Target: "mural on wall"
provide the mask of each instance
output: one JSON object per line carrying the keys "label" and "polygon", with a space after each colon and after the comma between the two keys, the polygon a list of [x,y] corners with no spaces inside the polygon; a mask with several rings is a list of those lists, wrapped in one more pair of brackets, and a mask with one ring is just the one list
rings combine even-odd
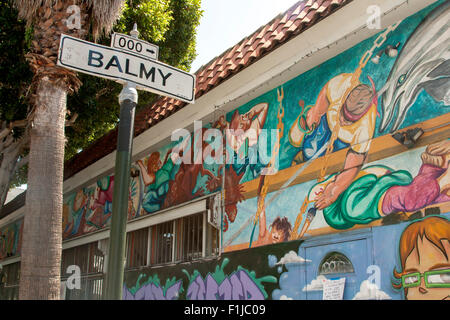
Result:
{"label": "mural on wall", "polygon": [[[68,239],[101,229],[110,225],[112,210],[112,203],[114,183],[114,176],[105,176],[97,181],[95,185],[83,188],[71,194],[64,199],[62,225],[63,235],[63,239]],[[136,178],[132,177],[130,187],[128,213],[129,219],[137,217],[139,211],[137,194],[139,190],[139,186],[136,182]]]}
{"label": "mural on wall", "polygon": [[[355,225],[366,224],[401,210],[415,210],[431,204],[446,201],[444,178],[440,178],[447,165],[425,162],[422,172],[407,173],[404,167],[386,167],[387,162],[376,167],[365,166],[372,140],[400,129],[448,114],[450,79],[449,50],[448,46],[450,5],[447,1],[440,1],[396,24],[312,69],[224,115],[199,129],[188,139],[173,142],[153,152],[149,156],[134,163],[132,167],[128,219],[133,219],[225,189],[225,211],[222,228],[225,242],[229,244],[247,243],[256,246],[296,238],[307,233],[319,215],[333,230],[345,230]],[[76,191],[66,197],[64,209],[64,239],[78,236],[107,226],[110,220],[113,182],[113,176],[101,178],[97,184]],[[291,177],[283,175],[283,170],[298,165],[308,166],[316,157],[323,156],[327,159],[330,154],[345,148],[350,148],[343,160],[343,170],[331,176],[325,176],[327,160],[317,179],[320,183],[313,187],[315,181],[304,183],[302,187],[283,185],[284,192],[295,192],[295,198],[279,194],[277,199],[290,198],[286,205],[278,208],[278,216],[273,218],[269,207],[280,200],[265,204],[269,181],[260,172],[270,167],[287,182]],[[209,128],[221,129],[227,162],[211,164],[201,160],[202,154],[193,152],[194,143],[204,150],[215,144],[206,136]],[[412,203],[413,199],[399,203],[407,190],[419,190],[425,178],[438,181],[439,189],[434,184],[434,195]],[[260,180],[257,199],[247,199],[243,183]],[[429,157],[447,158],[443,151],[430,145],[428,151]],[[363,188],[370,188],[371,203],[359,201]],[[277,129],[280,136],[275,138],[266,132]],[[371,207],[370,213],[359,210],[366,205]],[[190,163],[178,162],[179,158],[188,159]],[[272,162],[275,153],[278,163]],[[245,233],[245,241],[239,237]]]}
{"label": "mural on wall", "polygon": [[[281,140],[280,169],[299,164],[309,165],[311,160],[348,147],[342,171],[325,177],[326,159],[315,184],[305,183],[303,187],[289,186],[282,192],[296,194],[274,209],[280,216],[272,218],[284,221],[284,231],[281,238],[295,239],[303,236],[317,215],[321,215],[327,226],[335,230],[345,230],[357,225],[363,225],[397,212],[412,212],[434,204],[450,201],[448,173],[449,140],[430,145],[421,155],[422,163],[416,166],[421,169],[413,175],[404,166],[396,168],[386,166],[389,162],[364,167],[372,140],[388,130],[393,131],[403,127],[433,118],[448,112],[450,83],[449,54],[449,34],[450,2],[441,2],[388,28],[379,34],[315,68],[284,84],[286,112],[285,119],[294,119],[293,124],[285,120],[285,124],[289,131]],[[238,209],[236,215],[245,215],[244,219],[238,218],[225,230],[224,239],[226,245],[248,243],[247,247],[269,243],[265,225],[270,206],[264,205],[266,194],[260,184],[256,199],[248,199],[236,205]],[[247,105],[266,99],[272,107],[275,94],[274,90]],[[378,60],[371,58],[383,46],[388,49],[385,56],[377,56]],[[269,108],[269,119],[273,120],[268,127],[274,128],[274,108]],[[297,205],[295,214],[285,214],[294,210],[293,203]],[[253,218],[253,226],[243,229],[242,225],[250,225]],[[239,234],[246,234],[245,242]],[[297,108],[297,115],[290,117]],[[259,235],[255,229],[259,223]],[[272,243],[281,237],[274,237]],[[279,191],[275,196],[281,198]],[[296,100],[298,107],[293,106]]]}
{"label": "mural on wall", "polygon": [[[229,262],[229,258],[225,258],[219,267],[218,264],[213,272],[209,272],[204,278],[198,270],[194,270],[192,274],[183,268],[182,271],[188,278],[185,298],[188,300],[263,300],[268,298],[268,294],[264,288],[264,283],[277,283],[277,278],[273,276],[265,276],[257,279],[255,271],[250,271],[240,266],[232,273],[228,275],[225,273],[224,269]],[[167,280],[165,285],[161,287],[158,275],[150,276],[144,283],[140,283],[144,276],[142,273],[138,278],[136,285],[129,289],[124,284],[124,289],[123,300],[175,300],[179,298],[181,293],[185,291],[182,280],[178,280],[174,277]]]}
{"label": "mural on wall", "polygon": [[[300,219],[299,231],[301,235],[313,235],[317,233],[328,233],[347,230],[357,225],[368,225],[379,222],[377,225],[382,225],[397,215],[410,215],[428,207],[450,202],[450,172],[449,168],[450,154],[450,140],[448,139],[430,145],[426,147],[419,148],[388,158],[371,163],[363,167],[347,189],[339,196],[335,202],[321,210],[311,207],[306,219]],[[259,232],[255,232],[254,227],[250,222],[254,222],[254,213],[258,210],[259,201],[258,197],[245,200],[237,205],[238,211],[247,214],[239,215],[235,222],[240,228],[232,226],[230,232],[224,232],[224,247],[225,251],[240,249],[274,243],[300,238],[294,233],[293,226],[301,214],[298,203],[298,199],[306,198],[312,204],[322,193],[326,186],[335,181],[337,174],[333,174],[321,182],[311,181],[292,186],[283,190],[271,192],[267,196],[273,200],[262,211],[257,224]]]}
{"label": "mural on wall", "polygon": [[403,47],[391,70],[385,85],[378,94],[382,94],[383,118],[379,130],[383,131],[392,123],[391,132],[397,130],[403,122],[411,109],[424,91],[436,101],[446,106],[450,106],[450,49],[448,45],[450,27],[448,23],[450,16],[450,4],[446,1],[427,15],[410,36]]}
{"label": "mural on wall", "polygon": [[0,229],[0,259],[3,259],[15,256],[20,255],[22,235],[23,229],[23,218],[10,224]]}
{"label": "mural on wall", "polygon": [[[393,213],[402,212],[414,212],[427,206],[443,202],[450,201],[450,173],[449,169],[450,151],[450,139],[429,145],[421,155],[422,164],[417,175],[413,178],[407,170],[397,170],[381,165],[366,166],[361,172],[358,178],[351,183],[337,200],[323,209],[323,215],[329,226],[336,229],[347,229],[357,224],[366,224]],[[339,178],[335,175],[331,175],[326,181],[316,184],[309,193],[309,197],[318,204],[320,199],[318,195],[324,192],[327,184],[331,184]]]}
{"label": "mural on wall", "polygon": [[186,297],[190,300],[263,300],[268,298],[268,295],[264,289],[264,282],[276,283],[277,279],[272,276],[267,276],[260,278],[256,278],[256,273],[253,271],[251,272],[244,268],[239,266],[236,271],[229,275],[225,274],[224,269],[229,262],[228,258],[224,258],[221,267],[217,266],[214,273],[208,273],[204,279],[196,269],[191,276],[186,269],[182,271],[187,275],[189,282]]}
{"label": "mural on wall", "polygon": [[280,300],[302,300],[306,299],[321,300],[327,280],[345,278],[343,300],[383,300],[388,299],[401,300],[406,299],[410,300],[417,299],[446,300],[450,299],[450,213],[438,216],[432,215],[419,218],[410,217],[410,221],[388,226],[380,227],[364,232],[351,231],[339,236],[332,234],[301,243],[297,250],[292,250],[277,262],[277,258],[268,254],[269,267],[278,267],[279,277],[279,287],[272,292],[271,299]]}
{"label": "mural on wall", "polygon": [[380,227],[350,231],[340,234],[330,234],[305,240],[283,242],[255,248],[224,253],[221,258],[211,260],[177,264],[160,268],[149,267],[139,270],[126,272],[123,298],[129,300],[268,300],[323,300],[328,282],[345,279],[342,285],[343,294],[341,300],[357,300],[450,299],[450,213],[440,215],[410,216],[408,221]]}
{"label": "mural on wall", "polygon": [[395,267],[393,272],[394,276],[393,287],[397,289],[403,289],[405,299],[410,300],[450,300],[450,221],[443,217],[437,217],[431,216],[408,225],[402,233],[398,246],[401,264],[400,272]]}
{"label": "mural on wall", "polygon": [[177,300],[180,294],[183,290],[181,286],[182,282],[181,280],[177,281],[175,278],[167,279],[166,283],[161,287],[160,281],[157,275],[149,276],[145,282],[141,283],[141,279],[145,276],[142,273],[139,277],[135,286],[129,289],[124,284],[123,293],[123,300]]}

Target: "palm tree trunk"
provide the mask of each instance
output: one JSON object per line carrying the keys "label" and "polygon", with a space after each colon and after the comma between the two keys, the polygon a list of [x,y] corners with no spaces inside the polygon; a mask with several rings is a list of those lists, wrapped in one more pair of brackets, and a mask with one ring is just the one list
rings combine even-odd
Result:
{"label": "palm tree trunk", "polygon": [[19,299],[38,299],[47,300],[60,298],[60,278],[62,241],[63,169],[65,136],[64,131],[67,92],[64,88],[51,82],[45,77],[40,80],[37,89],[35,116],[30,134],[31,142],[29,158],[28,186],[26,200],[23,236]]}

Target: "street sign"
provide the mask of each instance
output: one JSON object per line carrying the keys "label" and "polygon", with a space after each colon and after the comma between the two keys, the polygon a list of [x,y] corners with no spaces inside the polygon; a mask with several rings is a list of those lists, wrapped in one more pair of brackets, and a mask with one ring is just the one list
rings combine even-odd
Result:
{"label": "street sign", "polygon": [[156,60],[158,59],[159,47],[155,45],[150,43],[133,37],[128,35],[117,33],[113,33],[111,40],[111,47],[127,51],[144,57]]}
{"label": "street sign", "polygon": [[60,44],[57,65],[65,67],[80,72],[117,81],[123,84],[129,81],[135,83],[137,89],[153,92],[161,95],[168,96],[190,103],[194,103],[194,96],[195,76],[182,70],[178,69],[155,60],[117,49],[100,45],[62,34]]}

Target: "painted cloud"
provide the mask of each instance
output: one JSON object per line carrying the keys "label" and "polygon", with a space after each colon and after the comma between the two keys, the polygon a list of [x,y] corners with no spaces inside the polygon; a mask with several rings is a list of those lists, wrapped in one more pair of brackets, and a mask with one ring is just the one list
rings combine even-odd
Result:
{"label": "painted cloud", "polygon": [[392,298],[387,294],[379,289],[378,289],[377,285],[372,283],[367,280],[366,280],[361,283],[360,290],[355,296],[352,300],[388,300]]}
{"label": "painted cloud", "polygon": [[276,265],[278,265],[290,263],[302,263],[311,262],[311,260],[308,260],[298,256],[296,252],[291,250],[281,258],[279,262],[276,263]]}
{"label": "painted cloud", "polygon": [[301,290],[304,291],[309,292],[312,291],[322,291],[323,289],[323,284],[327,279],[325,276],[321,275],[320,275],[316,277],[318,278],[312,280],[311,283],[306,286]]}

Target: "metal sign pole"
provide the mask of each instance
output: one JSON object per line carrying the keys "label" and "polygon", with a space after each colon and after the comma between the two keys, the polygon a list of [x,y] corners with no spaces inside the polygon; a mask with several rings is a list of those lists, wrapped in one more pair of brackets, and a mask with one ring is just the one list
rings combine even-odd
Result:
{"label": "metal sign pole", "polygon": [[[118,132],[117,151],[116,155],[111,225],[108,264],[106,275],[106,284],[105,297],[109,300],[122,300],[125,261],[126,233],[130,179],[131,160],[134,125],[135,109],[137,104],[138,96],[135,83],[131,82],[127,82],[124,86],[119,96],[120,110],[120,116]],[[135,24],[133,29],[130,33],[132,37],[138,38],[137,24]]]}

